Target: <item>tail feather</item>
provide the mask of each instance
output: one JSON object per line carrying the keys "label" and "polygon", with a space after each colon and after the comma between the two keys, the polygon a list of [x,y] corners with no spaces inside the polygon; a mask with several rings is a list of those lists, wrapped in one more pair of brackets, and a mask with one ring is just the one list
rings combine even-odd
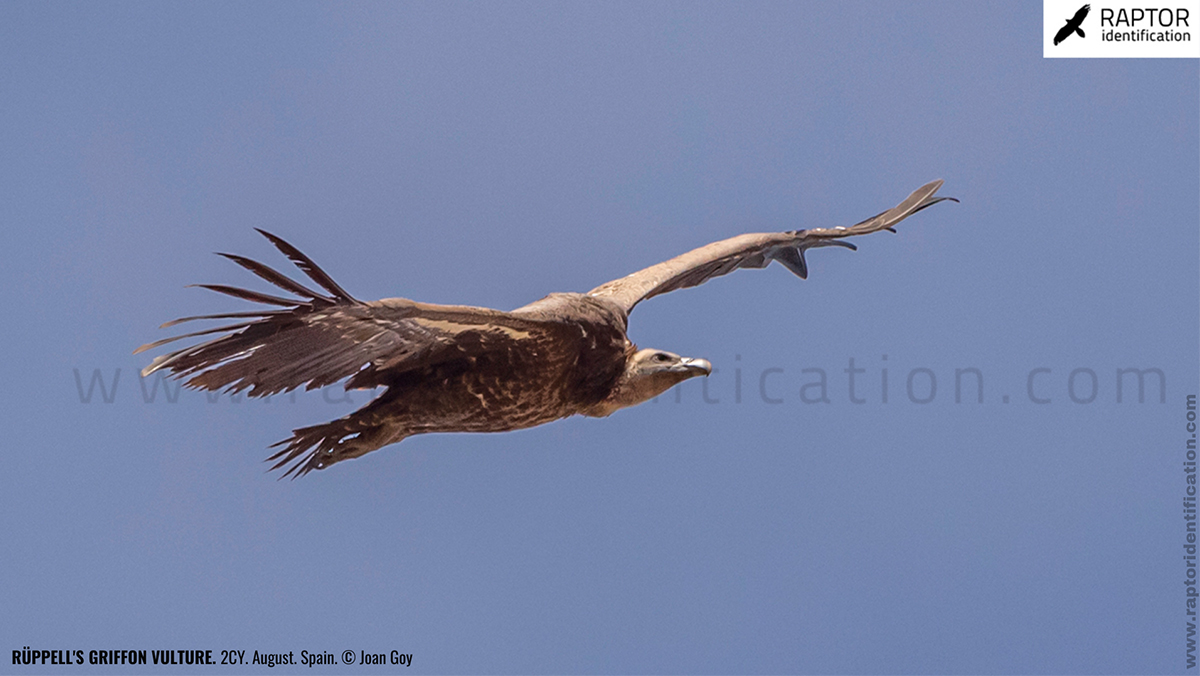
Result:
{"label": "tail feather", "polygon": [[272,444],[272,448],[283,447],[265,460],[274,463],[269,470],[285,469],[279,478],[290,477],[294,479],[315,470],[324,469],[335,463],[359,457],[389,444],[398,442],[407,436],[405,432],[383,422],[377,422],[377,417],[372,415],[364,416],[362,410],[347,416],[324,424],[294,429],[291,437]]}

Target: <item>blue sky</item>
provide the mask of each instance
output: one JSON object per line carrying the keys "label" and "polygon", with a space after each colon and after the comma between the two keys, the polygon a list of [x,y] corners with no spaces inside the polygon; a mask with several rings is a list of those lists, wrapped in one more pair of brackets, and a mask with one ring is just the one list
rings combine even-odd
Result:
{"label": "blue sky", "polygon": [[[5,290],[3,420],[7,466],[0,481],[0,672],[117,671],[113,668],[13,667],[11,649],[182,648],[413,653],[412,671],[443,673],[1184,673],[1184,397],[1197,391],[1200,336],[1200,81],[1195,60],[1042,60],[1041,3],[540,4],[64,3],[0,3],[0,282]],[[187,283],[256,283],[213,251],[232,251],[285,267],[254,226],[286,236],[359,298],[395,297],[511,309],[554,291],[581,291],[713,240],[745,232],[849,224],[889,207],[934,177],[963,203],[937,206],[849,251],[813,251],[806,282],[775,265],[644,302],[630,318],[635,342],[713,361],[714,376],[602,421],[577,418],[507,435],[425,435],[291,483],[264,472],[267,447],[296,427],[338,417],[366,401],[365,393],[313,392],[262,403],[184,392],[173,402],[136,375],[148,359],[133,348],[166,335],[156,325],[179,316],[243,308]],[[1130,368],[1160,370],[1166,401],[1151,371],[1140,404]],[[812,403],[809,385],[825,377],[828,402]],[[311,673],[368,673],[366,666],[311,669]]]}

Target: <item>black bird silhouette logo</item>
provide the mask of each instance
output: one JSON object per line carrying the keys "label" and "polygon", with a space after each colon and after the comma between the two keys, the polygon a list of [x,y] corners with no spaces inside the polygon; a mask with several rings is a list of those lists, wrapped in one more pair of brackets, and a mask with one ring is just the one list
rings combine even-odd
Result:
{"label": "black bird silhouette logo", "polygon": [[1085,4],[1077,11],[1055,35],[1053,43],[1056,46],[1069,37],[1072,33],[1076,33],[1082,38],[1085,34],[1081,27],[1082,23],[1090,11],[1090,4]]}

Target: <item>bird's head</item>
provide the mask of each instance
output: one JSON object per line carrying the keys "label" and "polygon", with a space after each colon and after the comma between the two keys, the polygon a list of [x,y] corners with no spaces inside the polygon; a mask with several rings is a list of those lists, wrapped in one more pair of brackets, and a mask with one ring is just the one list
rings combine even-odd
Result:
{"label": "bird's head", "polygon": [[635,405],[657,396],[680,382],[696,376],[708,376],[712,371],[712,364],[707,360],[682,357],[666,351],[651,349],[642,349],[634,352],[627,358],[625,369],[609,396],[585,413],[592,416],[606,416],[619,409]]}

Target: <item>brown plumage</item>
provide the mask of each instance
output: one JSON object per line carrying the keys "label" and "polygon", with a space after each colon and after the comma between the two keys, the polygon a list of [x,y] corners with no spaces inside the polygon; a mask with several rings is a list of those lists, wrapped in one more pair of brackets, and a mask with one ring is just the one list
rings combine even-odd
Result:
{"label": "brown plumage", "polygon": [[743,235],[716,242],[583,293],[557,293],[510,312],[475,307],[426,304],[400,298],[366,302],[353,298],[303,253],[275,235],[259,230],[321,289],[311,289],[258,262],[231,254],[220,254],[298,298],[286,298],[223,285],[198,286],[268,306],[258,311],[187,317],[165,323],[163,327],[200,319],[237,319],[236,323],[157,341],[138,348],[135,354],[179,339],[212,334],[224,335],[158,357],[142,371],[143,377],[164,368],[173,377],[186,377],[186,387],[266,396],[303,387],[310,390],[343,381],[346,389],[385,387],[383,393],[362,408],[336,421],[297,429],[269,459],[294,477],[361,455],[416,434],[431,432],[495,432],[527,428],[576,414],[599,417],[652,398],[685,379],[712,372],[708,361],[633,346],[626,334],[628,313],[642,300],[677,289],[690,287],[740,268],[762,268],[777,260],[801,278],[807,277],[805,250],[826,246],[856,247],[841,238],[889,229],[908,216],[949,197],[934,197],[941,180],[924,185],[898,206],[853,226]]}

